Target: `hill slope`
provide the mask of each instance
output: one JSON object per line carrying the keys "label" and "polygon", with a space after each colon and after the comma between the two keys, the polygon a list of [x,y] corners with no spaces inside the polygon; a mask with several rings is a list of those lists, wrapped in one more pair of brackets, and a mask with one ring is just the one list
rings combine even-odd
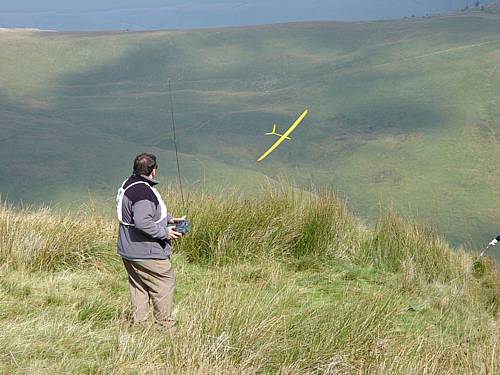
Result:
{"label": "hill slope", "polygon": [[[364,216],[375,216],[382,203],[432,221],[454,241],[485,242],[500,225],[495,209],[500,197],[500,124],[498,118],[500,71],[500,10],[491,6],[484,11],[441,17],[389,22],[289,24],[246,28],[140,33],[66,33],[0,32],[0,156],[4,162],[0,166],[0,191],[10,199],[31,201],[68,200],[88,192],[111,196],[116,185],[128,174],[132,157],[145,149],[159,154],[162,177],[170,182],[175,175],[168,97],[168,77],[172,82],[182,167],[185,178],[194,187],[232,186],[251,191],[269,176],[284,174],[302,186],[330,185],[346,195],[354,208]],[[284,145],[265,162],[257,165],[254,161],[273,140],[263,135],[276,122],[281,131],[307,106],[311,113],[293,135],[293,140]]]}

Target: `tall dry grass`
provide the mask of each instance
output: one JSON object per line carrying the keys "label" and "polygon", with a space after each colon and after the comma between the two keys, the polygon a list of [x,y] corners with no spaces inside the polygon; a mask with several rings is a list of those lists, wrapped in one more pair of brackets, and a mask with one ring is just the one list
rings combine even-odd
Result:
{"label": "tall dry grass", "polygon": [[[48,208],[20,207],[2,203],[0,210],[0,373],[100,373],[253,374],[257,373],[312,374],[416,373],[445,374],[467,373],[492,374],[500,372],[499,318],[500,276],[495,264],[485,258],[478,261],[463,252],[453,250],[429,229],[388,211],[374,228],[363,226],[331,192],[303,193],[282,185],[266,188],[260,197],[244,198],[236,194],[214,195],[190,193],[186,209],[193,226],[190,235],[176,243],[174,262],[178,280],[176,307],[179,329],[175,337],[167,337],[151,328],[131,328],[125,325],[129,302],[125,276],[115,249],[117,223],[113,217],[88,207],[75,212],[59,212]],[[184,212],[179,196],[165,191],[167,203],[174,213]]]}
{"label": "tall dry grass", "polygon": [[113,222],[98,214],[95,209],[84,207],[80,210],[62,213],[54,211],[47,207],[21,207],[5,203],[0,203],[0,264],[4,267],[23,267],[35,270],[51,270],[63,267],[100,267],[109,262],[113,256],[113,244],[115,237],[116,226]]}
{"label": "tall dry grass", "polygon": [[369,242],[363,255],[366,262],[370,262],[379,267],[395,272],[412,267],[415,273],[429,281],[438,280],[449,280],[457,276],[464,271],[460,256],[451,251],[448,244],[438,237],[430,227],[416,222],[410,219],[404,219],[396,214],[393,210],[389,210],[380,219]]}

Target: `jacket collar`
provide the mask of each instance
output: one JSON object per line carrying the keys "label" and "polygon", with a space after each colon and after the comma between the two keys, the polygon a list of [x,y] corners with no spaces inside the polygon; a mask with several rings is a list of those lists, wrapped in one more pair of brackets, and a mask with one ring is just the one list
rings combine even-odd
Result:
{"label": "jacket collar", "polygon": [[132,177],[138,180],[141,180],[148,183],[150,186],[154,186],[159,184],[159,181],[156,180],[149,177],[145,175],[141,175],[133,174]]}

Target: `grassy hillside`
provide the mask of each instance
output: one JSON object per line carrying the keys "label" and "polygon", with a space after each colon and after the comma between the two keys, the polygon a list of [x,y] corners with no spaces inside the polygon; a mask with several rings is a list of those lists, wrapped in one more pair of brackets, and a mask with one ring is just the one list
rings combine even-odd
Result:
{"label": "grassy hillside", "polygon": [[[268,177],[284,175],[302,187],[331,186],[349,199],[349,204],[362,216],[376,218],[381,205],[387,205],[434,224],[454,242],[484,244],[500,227],[497,211],[500,194],[500,140],[499,104],[500,8],[491,6],[485,10],[440,17],[385,22],[289,24],[246,28],[136,33],[80,33],[0,32],[0,158],[0,190],[8,199],[30,201],[68,201],[76,197],[111,196],[118,183],[128,175],[132,158],[144,149],[159,154],[162,178],[172,183],[175,173],[167,79],[172,79],[182,167],[186,184],[204,189],[230,186],[252,193]],[[282,131],[308,106],[310,114],[288,142],[264,162],[256,165],[255,160],[274,140],[263,135],[276,122]]]}
{"label": "grassy hillside", "polygon": [[[244,374],[267,373],[298,374],[401,374],[416,373],[439,374],[495,374],[500,371],[499,318],[500,274],[488,257],[477,261],[460,251],[453,251],[429,230],[390,212],[385,213],[374,228],[363,227],[331,193],[307,194],[279,186],[269,188],[257,198],[209,195],[189,197],[188,212],[193,224],[191,234],[176,243],[174,261],[176,276],[175,314],[180,324],[177,335],[170,337],[150,326],[130,328],[126,321],[129,310],[126,274],[115,252],[116,219],[98,214],[92,204],[82,209],[79,215],[65,215],[51,209],[26,208],[22,211],[4,204],[0,208],[0,373],[143,374]],[[180,212],[179,195],[164,193],[173,212]]]}

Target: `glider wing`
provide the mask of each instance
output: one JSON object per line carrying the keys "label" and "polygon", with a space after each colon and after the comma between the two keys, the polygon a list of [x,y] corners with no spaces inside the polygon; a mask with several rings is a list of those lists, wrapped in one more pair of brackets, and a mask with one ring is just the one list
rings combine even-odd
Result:
{"label": "glider wing", "polygon": [[308,113],[308,109],[306,109],[301,115],[284,134],[257,160],[259,161],[263,160],[265,158],[279,146],[291,133],[302,121],[307,115]]}

